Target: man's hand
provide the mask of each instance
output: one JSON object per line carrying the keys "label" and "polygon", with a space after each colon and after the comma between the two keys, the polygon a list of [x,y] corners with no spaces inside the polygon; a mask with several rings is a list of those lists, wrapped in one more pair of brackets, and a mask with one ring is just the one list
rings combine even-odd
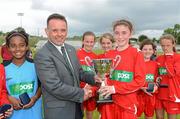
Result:
{"label": "man's hand", "polygon": [[84,101],[90,99],[88,98],[92,97],[92,95],[91,86],[87,84],[86,84],[84,88],[83,87],[84,93]]}

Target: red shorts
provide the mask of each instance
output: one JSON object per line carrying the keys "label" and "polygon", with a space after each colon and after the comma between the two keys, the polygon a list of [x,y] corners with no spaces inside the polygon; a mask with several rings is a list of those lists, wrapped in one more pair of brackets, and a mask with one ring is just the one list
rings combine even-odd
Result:
{"label": "red shorts", "polygon": [[155,96],[148,96],[147,94],[143,93],[142,93],[137,96],[138,104],[139,104],[137,110],[138,108],[137,112],[137,116],[140,117],[144,111],[145,116],[148,117],[153,117],[155,108],[155,100],[156,102]]}
{"label": "red shorts", "polygon": [[[100,113],[100,119],[137,119],[137,117],[135,113],[136,112],[133,112],[123,108],[116,104],[112,103],[105,103],[107,104],[102,104],[98,105],[98,110]],[[134,108],[133,106],[132,108]]]}
{"label": "red shorts", "polygon": [[105,104],[101,103],[103,104],[98,104],[98,110],[100,113],[100,119],[114,119],[114,103],[103,103]]}
{"label": "red shorts", "polygon": [[87,110],[88,111],[94,111],[96,108],[96,101],[95,97],[89,99],[88,100],[83,102],[83,109]]}
{"label": "red shorts", "polygon": [[[132,112],[119,106],[120,105],[115,105],[114,112],[115,115],[113,116],[115,116],[114,119],[137,119],[137,117],[136,112]],[[133,108],[137,108],[135,107],[130,107]],[[133,109],[136,110],[138,109]]]}
{"label": "red shorts", "polygon": [[180,114],[180,103],[178,103],[170,101],[164,100],[156,99],[156,104],[155,108],[158,109],[165,109],[168,114]]}

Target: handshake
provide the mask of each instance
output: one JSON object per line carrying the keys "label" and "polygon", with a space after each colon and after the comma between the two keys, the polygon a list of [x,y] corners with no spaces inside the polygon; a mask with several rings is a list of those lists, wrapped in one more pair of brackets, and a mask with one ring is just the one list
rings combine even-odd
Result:
{"label": "handshake", "polygon": [[92,97],[92,93],[91,86],[87,84],[86,84],[84,88],[83,87],[84,93],[84,101],[85,101]]}
{"label": "handshake", "polygon": [[[83,87],[84,93],[84,101],[87,100],[93,96],[95,94],[93,94],[91,85],[86,84],[84,88]],[[106,80],[102,78],[98,75],[96,75],[94,76],[95,84],[96,86],[100,88],[101,85],[103,80]]]}

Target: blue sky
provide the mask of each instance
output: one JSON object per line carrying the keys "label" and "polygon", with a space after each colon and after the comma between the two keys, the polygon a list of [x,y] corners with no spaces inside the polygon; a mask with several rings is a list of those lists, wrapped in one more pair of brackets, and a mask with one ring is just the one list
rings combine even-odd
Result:
{"label": "blue sky", "polygon": [[[98,35],[107,32],[112,32],[112,25],[113,21],[120,19],[127,19],[131,21],[134,25],[134,35],[137,36],[140,34],[145,34],[151,37],[157,37],[162,34],[163,30],[169,27],[173,27],[174,24],[180,23],[180,0],[93,0],[95,1],[89,0],[1,0],[0,9],[1,18],[0,19],[0,31],[9,31],[20,25],[20,19],[22,18],[22,25],[30,34],[39,35],[45,35],[44,30],[46,26],[46,20],[48,16],[52,13],[58,13],[62,14],[66,17],[68,21],[69,31],[69,36],[78,35],[82,35],[84,31],[90,30],[94,32]],[[23,13],[25,14],[21,17],[16,14],[19,13]]]}

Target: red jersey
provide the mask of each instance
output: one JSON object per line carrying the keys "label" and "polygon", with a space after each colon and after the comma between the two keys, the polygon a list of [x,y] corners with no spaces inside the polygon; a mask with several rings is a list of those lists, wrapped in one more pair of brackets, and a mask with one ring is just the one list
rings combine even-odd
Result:
{"label": "red jersey", "polygon": [[1,51],[1,56],[3,60],[11,60],[12,58],[12,56],[8,49],[9,48],[5,45],[3,45]]}
{"label": "red jersey", "polygon": [[0,106],[4,104],[9,104],[8,98],[7,97],[7,93],[5,79],[5,71],[3,65],[0,64]]}
{"label": "red jersey", "polygon": [[150,60],[150,61],[145,62],[146,70],[146,82],[145,86],[148,86],[146,85],[150,82],[156,82],[156,80],[158,73],[158,67],[157,62],[153,61]]}
{"label": "red jersey", "polygon": [[137,92],[145,83],[145,64],[143,55],[138,49],[134,48],[131,46],[128,47],[128,48],[122,51],[113,50],[108,53],[109,58],[112,58],[115,65],[116,60],[115,62],[117,56],[120,56],[120,62],[114,70],[111,77],[111,80],[108,80],[108,85],[114,85],[116,94],[112,95],[112,96],[114,103],[120,106],[125,109],[130,111],[134,113],[138,110],[136,110],[136,105],[138,104],[137,99]]}
{"label": "red jersey", "polygon": [[[155,95],[151,96],[148,95],[141,90],[139,90],[137,98],[138,100],[138,109],[137,116],[140,117],[143,112],[144,112],[147,117],[152,117],[154,115],[155,103],[156,100]],[[158,66],[156,62],[154,61],[150,61],[152,60],[145,62],[146,70],[146,82],[144,86],[145,87],[149,86],[148,85],[148,83],[155,82],[156,82],[157,75],[158,71]]]}
{"label": "red jersey", "polygon": [[92,71],[92,68],[90,66],[92,65],[92,61],[93,59],[97,59],[97,55],[96,54],[92,52],[88,52],[86,51],[82,48],[81,48],[77,50],[77,56],[79,60],[83,70],[86,71]]}
{"label": "red jersey", "polygon": [[[91,64],[93,59],[96,59],[97,57],[97,55],[96,54],[92,52],[88,52],[86,51],[82,48],[81,48],[77,50],[77,57],[78,57],[83,70],[86,71],[92,71],[91,67],[89,67],[93,64]],[[96,109],[96,101],[95,99],[97,88],[96,86],[92,86],[91,88],[92,92],[92,98],[88,99],[88,100],[83,102],[83,107],[86,108],[87,111],[92,111]],[[85,88],[83,87],[87,84],[84,82],[80,82],[80,87],[83,88]]]}
{"label": "red jersey", "polygon": [[[96,106],[98,106],[98,110],[100,113],[100,119],[114,119],[114,110],[115,106],[114,108],[114,103],[101,103]],[[103,54],[99,54],[98,57],[99,59],[103,58],[101,59],[105,58],[108,58],[109,54],[109,52],[110,52],[112,51],[108,51]]]}
{"label": "red jersey", "polygon": [[168,88],[159,88],[158,98],[163,100],[167,100],[175,102],[180,102],[180,55],[176,53],[175,53],[171,55],[162,55],[157,58],[158,66],[158,71],[159,75],[161,78],[161,84],[167,84],[168,86]]}
{"label": "red jersey", "polygon": [[96,54],[92,52],[88,52],[86,51],[82,48],[81,48],[77,50],[77,56],[79,59],[81,65],[83,69],[83,70],[88,71],[92,70],[89,68],[87,68],[89,64],[88,65],[85,60],[87,57],[88,64],[89,62],[91,66],[91,62],[93,59],[97,59],[97,55]]}
{"label": "red jersey", "polygon": [[109,53],[110,52],[112,51],[110,50],[103,53],[104,54],[99,54],[98,56],[99,60],[101,58],[108,58],[109,56],[108,57]]}

